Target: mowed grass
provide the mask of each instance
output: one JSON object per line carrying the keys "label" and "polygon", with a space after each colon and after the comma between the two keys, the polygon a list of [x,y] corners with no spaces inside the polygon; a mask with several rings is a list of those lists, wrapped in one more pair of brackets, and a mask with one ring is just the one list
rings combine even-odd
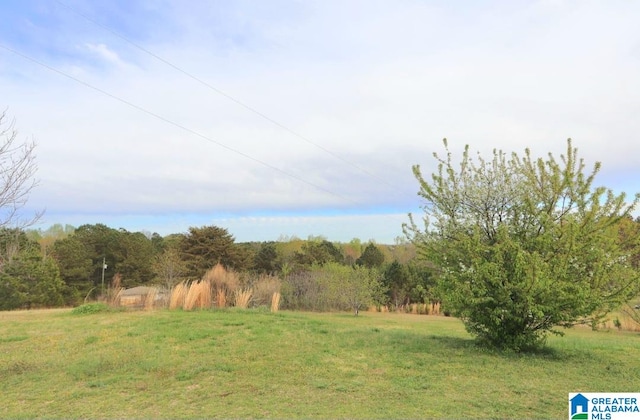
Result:
{"label": "mowed grass", "polygon": [[350,314],[272,313],[252,310],[119,312],[72,316],[69,310],[0,312],[0,418],[250,418],[567,418],[568,392],[640,391],[640,334],[625,332],[593,332],[587,329],[570,329],[564,338],[550,338],[548,351],[527,355],[507,354],[478,348],[458,320],[444,317],[366,313],[356,318]]}

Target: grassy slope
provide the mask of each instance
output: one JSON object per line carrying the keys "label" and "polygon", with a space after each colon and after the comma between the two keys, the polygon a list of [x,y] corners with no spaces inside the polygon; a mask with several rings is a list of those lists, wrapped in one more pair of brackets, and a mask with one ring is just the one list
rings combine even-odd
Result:
{"label": "grassy slope", "polygon": [[74,316],[64,311],[0,312],[0,417],[100,417],[115,418],[244,417],[397,418],[451,417],[567,418],[567,393],[575,391],[639,391],[640,383],[640,334],[573,329],[563,338],[551,338],[549,353],[525,356],[500,354],[477,349],[458,321],[450,318],[366,313],[357,318],[346,314],[264,313],[251,311],[199,312],[127,312]]}

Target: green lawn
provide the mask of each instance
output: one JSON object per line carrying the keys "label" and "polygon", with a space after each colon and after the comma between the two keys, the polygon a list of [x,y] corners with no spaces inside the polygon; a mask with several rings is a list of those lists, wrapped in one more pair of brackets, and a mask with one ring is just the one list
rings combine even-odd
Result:
{"label": "green lawn", "polygon": [[450,318],[391,314],[365,313],[357,318],[347,314],[277,313],[253,311],[151,312],[124,312],[72,315],[68,310],[0,312],[0,418],[68,417],[99,418],[236,418],[259,417],[286,418],[568,418],[568,392],[640,391],[640,334],[614,331],[596,333],[586,329],[568,330],[566,337],[550,338],[548,351],[533,355],[502,354],[477,348],[458,320]]}

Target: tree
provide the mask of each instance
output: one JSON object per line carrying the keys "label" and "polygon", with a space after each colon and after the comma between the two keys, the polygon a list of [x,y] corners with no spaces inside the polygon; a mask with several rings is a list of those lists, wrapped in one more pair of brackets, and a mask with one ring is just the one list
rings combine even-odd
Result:
{"label": "tree", "polygon": [[619,239],[621,247],[630,253],[631,264],[637,269],[640,269],[640,217],[637,217],[634,221],[631,216],[621,219],[619,227]]}
{"label": "tree", "polygon": [[381,250],[373,243],[369,243],[360,257],[356,260],[356,264],[369,268],[380,267],[384,262],[385,257]]}
{"label": "tree", "polygon": [[34,224],[42,214],[37,212],[33,217],[25,219],[21,218],[20,211],[26,204],[31,191],[37,186],[38,182],[35,177],[37,166],[35,162],[35,142],[27,142],[19,144],[17,140],[17,132],[14,127],[16,123],[7,120],[6,110],[0,114],[0,227],[8,227],[12,226],[23,227]]}
{"label": "tree", "polygon": [[265,242],[260,245],[260,247],[253,259],[253,265],[255,270],[260,273],[269,274],[273,274],[280,271],[281,265],[280,259],[277,251],[275,242]]}
{"label": "tree", "polygon": [[396,309],[407,302],[410,291],[410,274],[407,267],[397,261],[394,261],[386,267],[383,273],[383,283],[387,289],[387,297]]}
{"label": "tree", "polygon": [[40,245],[44,256],[48,255],[54,243],[57,241],[65,238],[72,234],[75,229],[73,226],[67,224],[63,226],[62,224],[54,224],[45,230],[39,229],[30,229],[25,232],[30,239],[37,241]]}
{"label": "tree", "polygon": [[432,262],[438,269],[440,290],[445,308],[461,318],[469,331],[493,346],[522,350],[542,345],[549,332],[558,333],[555,326],[570,326],[580,321],[607,312],[638,293],[639,273],[631,265],[628,251],[619,246],[618,223],[636,207],[640,196],[628,203],[624,194],[617,195],[603,187],[592,187],[601,163],[596,163],[590,173],[585,174],[585,164],[568,140],[566,154],[558,161],[549,153],[547,160],[532,158],[529,150],[521,157],[514,153],[509,157],[501,151],[494,150],[492,160],[469,157],[469,146],[465,148],[459,167],[455,167],[445,139],[446,159],[434,154],[439,164],[430,181],[425,180],[418,165],[412,169],[420,185],[419,195],[424,199],[425,227],[419,230],[412,217],[404,232],[419,246],[422,257]]}
{"label": "tree", "polygon": [[181,260],[179,252],[175,247],[167,247],[162,254],[156,256],[154,261],[153,268],[158,280],[169,290],[182,280],[186,272],[186,268],[185,263]]}
{"label": "tree", "polygon": [[315,240],[317,239],[310,239],[303,244],[300,252],[296,251],[294,255],[294,259],[298,264],[310,266],[314,264],[318,264],[320,265],[331,262],[341,263],[343,260],[342,252],[331,242],[325,239]]}
{"label": "tree", "polygon": [[117,255],[112,263],[114,271],[121,274],[123,279],[123,286],[130,287],[150,283],[153,279],[155,275],[153,266],[155,254],[152,239],[140,232],[129,232],[123,229],[119,229],[117,236]]}
{"label": "tree", "polygon": [[42,307],[60,306],[64,303],[66,290],[65,284],[61,279],[57,264],[50,258],[41,256],[40,247],[35,241],[29,240],[23,231],[16,229],[0,229],[0,248],[2,252],[0,272],[0,310]]}
{"label": "tree", "polygon": [[149,283],[154,277],[153,263],[154,255],[153,241],[140,232],[132,233],[123,229],[117,230],[102,224],[84,225],[77,228],[71,235],[54,243],[52,253],[58,262],[63,280],[83,297],[101,291],[103,268],[103,261],[106,261],[105,278],[110,278],[117,273],[122,274],[122,286],[129,287]]}
{"label": "tree", "polygon": [[71,292],[70,300],[65,303],[69,304],[74,304],[79,302],[93,290],[96,285],[92,277],[93,271],[93,253],[79,238],[74,235],[68,237],[53,243],[53,257],[57,261],[61,277]]}
{"label": "tree", "polygon": [[187,276],[193,279],[200,279],[205,273],[209,269],[219,263],[228,269],[241,270],[245,268],[249,265],[249,257],[245,250],[241,249],[235,242],[234,238],[226,229],[215,226],[204,226],[202,227],[190,227],[188,234],[183,236],[179,246],[181,257],[186,264],[187,272]]}
{"label": "tree", "polygon": [[342,252],[344,256],[344,263],[347,265],[351,265],[355,264],[357,259],[359,258],[362,253],[362,244],[360,238],[354,238],[347,243],[342,245]]}
{"label": "tree", "polygon": [[328,302],[332,306],[341,309],[350,308],[357,317],[359,310],[373,304],[381,303],[384,293],[384,289],[381,281],[381,277],[377,270],[361,266],[347,266],[332,262],[328,263],[321,267],[316,267],[314,271],[319,277],[319,282]]}

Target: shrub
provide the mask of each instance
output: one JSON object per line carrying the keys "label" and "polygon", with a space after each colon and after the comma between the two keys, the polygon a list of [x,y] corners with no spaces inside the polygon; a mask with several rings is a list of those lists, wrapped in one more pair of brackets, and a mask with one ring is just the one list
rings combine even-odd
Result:
{"label": "shrub", "polygon": [[76,315],[85,315],[98,313],[111,312],[112,310],[106,303],[100,302],[93,302],[91,303],[87,303],[72,309],[71,314]]}
{"label": "shrub", "polygon": [[281,282],[279,278],[275,276],[262,274],[258,277],[251,280],[250,282],[253,293],[253,301],[255,306],[270,305],[272,301],[273,294],[278,292],[279,294],[281,287]]}

